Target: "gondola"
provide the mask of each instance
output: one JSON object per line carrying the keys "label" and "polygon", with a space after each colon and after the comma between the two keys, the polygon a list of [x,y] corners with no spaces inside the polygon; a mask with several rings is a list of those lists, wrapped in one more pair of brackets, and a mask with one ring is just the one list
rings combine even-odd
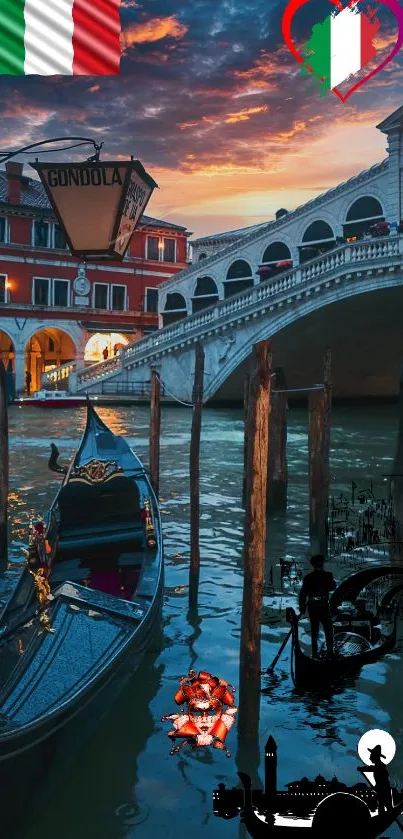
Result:
{"label": "gondola", "polygon": [[396,641],[396,628],[397,614],[393,618],[391,632],[383,634],[379,626],[381,615],[380,610],[374,620],[366,620],[342,618],[339,614],[343,601],[348,600],[352,605],[367,586],[384,578],[389,581],[391,586],[403,578],[403,567],[385,565],[367,568],[350,576],[335,589],[330,600],[330,605],[334,621],[335,656],[331,658],[322,657],[314,658],[303,652],[300,645],[297,615],[292,608],[287,609],[286,614],[292,633],[292,652],[291,657],[292,677],[296,687],[304,689],[319,689],[342,677],[357,674],[362,666],[376,661],[394,648]]}
{"label": "gondola", "polygon": [[21,773],[26,765],[40,766],[40,758],[49,759],[48,741],[53,754],[56,734],[62,736],[66,745],[70,735],[84,730],[85,720],[105,712],[105,702],[116,695],[140,663],[161,623],[163,583],[163,545],[158,503],[143,465],[123,438],[112,433],[97,415],[88,400],[86,426],[81,443],[47,516],[42,542],[46,549],[31,557],[15,592],[1,616],[0,639],[0,782],[16,783],[15,789],[21,789]]}
{"label": "gondola", "polygon": [[396,614],[394,618],[392,631],[387,635],[372,643],[358,632],[341,630],[334,633],[335,651],[335,656],[331,658],[321,657],[316,659],[304,653],[300,646],[297,615],[292,608],[287,608],[287,620],[291,623],[292,635],[292,651],[291,658],[292,676],[294,684],[297,688],[316,690],[328,686],[334,681],[342,677],[356,674],[364,665],[375,662],[387,653],[392,651],[396,642]]}
{"label": "gondola", "polygon": [[251,778],[240,771],[239,776],[243,784],[245,793],[244,806],[241,812],[241,820],[244,824],[250,836],[254,839],[270,839],[274,837],[281,839],[292,839],[296,836],[311,839],[327,837],[327,839],[357,839],[375,839],[383,834],[396,820],[403,811],[403,795],[395,793],[394,807],[389,813],[372,815],[365,803],[354,795],[341,793],[336,793],[325,798],[319,805],[310,824],[306,826],[294,823],[292,818],[287,819],[287,823],[276,824],[275,819],[266,822],[263,814],[259,816],[252,802]]}

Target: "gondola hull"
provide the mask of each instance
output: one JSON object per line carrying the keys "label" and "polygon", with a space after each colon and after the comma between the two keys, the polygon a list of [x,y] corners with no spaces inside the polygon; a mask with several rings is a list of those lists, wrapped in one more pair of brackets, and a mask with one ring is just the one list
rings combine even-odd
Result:
{"label": "gondola hull", "polygon": [[325,686],[330,686],[344,677],[351,677],[359,673],[360,669],[365,665],[375,662],[394,649],[396,642],[396,619],[392,631],[389,635],[366,651],[354,654],[331,658],[324,658],[316,659],[304,653],[300,645],[298,629],[298,621],[294,610],[288,609],[288,615],[292,628],[292,649],[291,658],[292,676],[296,688],[304,690],[321,690]]}
{"label": "gondola hull", "polygon": [[244,787],[244,805],[240,812],[241,819],[252,839],[270,839],[274,837],[281,839],[291,839],[297,835],[309,839],[353,839],[377,839],[384,831],[390,827],[403,811],[403,796],[394,790],[394,805],[388,813],[373,814],[363,800],[354,794],[346,793],[325,796],[319,804],[306,827],[301,823],[302,819],[291,816],[282,818],[280,824],[277,816],[259,814],[252,800],[251,778],[240,771],[239,776]]}
{"label": "gondola hull", "polygon": [[271,826],[263,821],[252,811],[245,811],[241,816],[241,820],[244,824],[250,836],[254,839],[270,839],[275,837],[279,839],[295,839],[296,836],[305,839],[324,839],[325,835],[329,839],[337,839],[341,836],[345,839],[357,839],[358,835],[362,839],[376,839],[383,834],[403,812],[403,801],[395,806],[391,813],[383,816],[373,816],[368,827],[361,831],[359,825],[345,824],[341,834],[340,830],[333,832],[330,824],[324,833],[323,828],[317,829],[313,826],[289,825],[284,824]]}
{"label": "gondola hull", "polygon": [[[145,653],[161,647],[161,623],[156,610],[154,624],[149,623],[149,638],[144,634],[143,645],[138,641],[116,665],[110,678],[100,683],[98,692],[93,692],[86,705],[77,707],[77,713],[69,715],[69,719],[57,728],[47,731],[43,730],[44,738],[31,747],[0,763],[1,801],[1,825],[7,839],[25,839],[28,828],[32,823],[31,815],[46,805],[47,798],[54,784],[70,770],[70,766],[78,759],[81,751],[96,733],[102,719],[112,712],[114,705],[144,660]],[[133,702],[137,714],[136,696],[134,693]]]}
{"label": "gondola hull", "polygon": [[[88,719],[93,726],[103,711],[107,711],[141,661],[161,625],[163,586],[163,545],[158,503],[142,464],[122,439],[114,436],[89,406],[87,424],[82,443],[51,509],[46,534],[51,544],[53,561],[49,578],[52,585],[52,597],[38,605],[32,585],[30,569],[26,570],[7,608],[3,611],[0,632],[0,780],[3,792],[15,778],[21,807],[24,799],[31,797],[40,772],[49,771],[57,755],[86,729]],[[8,801],[10,830],[13,826],[14,797]],[[2,803],[2,827],[6,818]]]}

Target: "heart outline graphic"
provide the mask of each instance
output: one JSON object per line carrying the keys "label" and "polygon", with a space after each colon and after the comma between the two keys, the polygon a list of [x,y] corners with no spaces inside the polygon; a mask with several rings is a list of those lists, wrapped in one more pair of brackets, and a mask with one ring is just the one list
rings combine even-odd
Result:
{"label": "heart outline graphic", "polygon": [[[388,55],[379,66],[374,69],[350,88],[344,96],[336,87],[331,89],[343,103],[363,84],[383,69],[394,57],[403,45],[403,8],[397,0],[377,0],[377,2],[382,4],[392,12],[398,24],[398,31],[396,44]],[[282,17],[282,33],[286,45],[296,60],[301,64],[305,63],[304,59],[298,52],[291,37],[291,24],[296,12],[304,5],[312,0],[289,0]],[[340,10],[346,7],[338,0],[327,0],[334,6]],[[356,5],[356,2],[346,4],[349,6]],[[312,72],[311,68],[306,68]]]}

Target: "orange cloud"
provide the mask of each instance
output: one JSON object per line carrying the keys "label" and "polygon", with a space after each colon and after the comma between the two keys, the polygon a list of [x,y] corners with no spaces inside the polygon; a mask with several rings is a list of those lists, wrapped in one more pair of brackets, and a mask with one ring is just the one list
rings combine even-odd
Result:
{"label": "orange cloud", "polygon": [[268,109],[268,105],[263,105],[242,109],[241,111],[214,116],[204,116],[198,121],[178,124],[178,127],[182,130],[195,127],[202,124],[214,125],[233,124],[247,121],[254,115],[266,112]]}
{"label": "orange cloud", "polygon": [[231,124],[250,120],[250,117],[256,114],[267,112],[268,108],[267,104],[262,106],[257,106],[244,109],[238,112],[226,114],[227,118],[224,119],[224,123]]}
{"label": "orange cloud", "polygon": [[396,33],[378,33],[373,40],[373,44],[377,51],[381,51],[387,48],[393,47],[395,45],[397,38]]}
{"label": "orange cloud", "polygon": [[281,71],[278,61],[279,55],[284,53],[284,48],[280,47],[273,55],[262,51],[260,57],[256,59],[252,67],[246,70],[238,70],[234,71],[233,75],[238,78],[253,82],[254,85],[261,83],[268,77],[278,75]]}
{"label": "orange cloud", "polygon": [[188,27],[180,22],[174,15],[164,18],[152,18],[146,21],[135,23],[122,32],[122,41],[125,48],[129,48],[135,44],[150,43],[162,40],[169,37],[179,39],[183,38],[188,31]]}

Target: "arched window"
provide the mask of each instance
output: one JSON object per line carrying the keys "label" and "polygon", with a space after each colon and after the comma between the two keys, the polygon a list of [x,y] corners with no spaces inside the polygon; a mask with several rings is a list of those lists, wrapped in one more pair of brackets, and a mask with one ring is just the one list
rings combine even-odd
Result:
{"label": "arched window", "polygon": [[206,276],[198,278],[194,295],[192,299],[192,312],[195,313],[212,305],[218,301],[218,291],[216,283],[211,277]]}
{"label": "arched window", "polygon": [[376,218],[383,216],[383,210],[379,200],[371,196],[364,196],[355,200],[349,209],[346,216],[346,223],[352,221]]}
{"label": "arched window", "polygon": [[227,277],[224,283],[224,297],[227,298],[239,293],[253,285],[253,279],[251,267],[245,260],[240,259],[233,262],[227,273]]}
{"label": "arched window", "polygon": [[262,263],[267,264],[272,264],[277,262],[291,259],[291,253],[289,247],[284,243],[279,241],[271,243],[266,249],[263,256]]}
{"label": "arched window", "polygon": [[167,326],[187,316],[186,300],[179,292],[168,293],[164,311],[162,316],[163,322],[163,326]]}
{"label": "arched window", "polygon": [[299,248],[300,260],[300,265],[318,256],[335,247],[336,241],[334,233],[330,225],[325,220],[317,220],[309,225],[305,231],[302,238],[302,244]]}
{"label": "arched window", "polygon": [[310,224],[306,230],[302,238],[302,243],[308,243],[329,240],[334,240],[334,234],[332,229],[328,223],[322,220],[318,220]]}
{"label": "arched window", "polygon": [[354,201],[347,213],[345,222],[343,225],[343,232],[344,238],[349,239],[360,238],[368,232],[372,224],[384,220],[384,216],[383,209],[378,199],[371,196],[362,196]]}
{"label": "arched window", "polygon": [[203,253],[199,254],[198,260],[200,261],[206,258],[207,256],[207,254],[206,253]]}
{"label": "arched window", "polygon": [[280,241],[272,243],[266,247],[263,256],[262,264],[259,268],[257,272],[261,281],[268,279],[285,270],[292,267],[291,251],[286,244]]}

